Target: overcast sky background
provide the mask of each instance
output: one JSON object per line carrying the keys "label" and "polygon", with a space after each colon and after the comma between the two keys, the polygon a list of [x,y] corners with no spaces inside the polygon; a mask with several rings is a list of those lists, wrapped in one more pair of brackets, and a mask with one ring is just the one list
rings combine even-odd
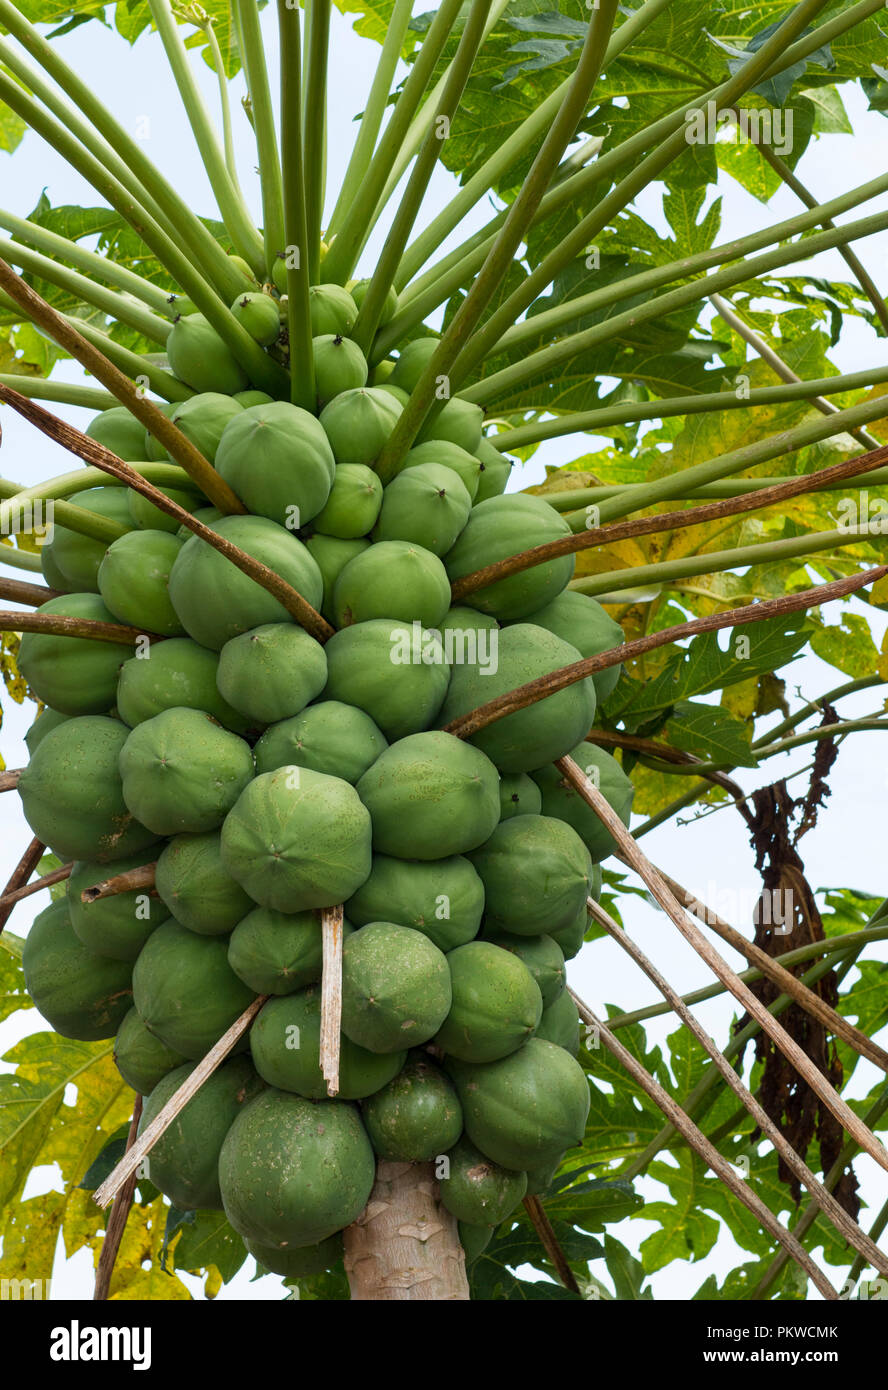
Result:
{"label": "overcast sky background", "polygon": [[[113,33],[92,22],[56,42],[63,55],[95,87],[123,125],[134,133],[147,131],[150,156],[201,213],[214,210],[209,187],[156,34],[145,34],[132,49]],[[845,742],[831,777],[832,797],[819,825],[800,846],[813,887],[852,886],[875,896],[888,893],[884,869],[884,828],[888,773],[881,733],[869,733]],[[741,819],[729,808],[695,821],[664,826],[644,838],[645,853],[746,933],[760,885]],[[841,90],[857,134],[822,137],[810,145],[797,170],[800,177],[823,201],[868,180],[884,163],[886,119],[870,113],[856,88]],[[353,115],[363,109],[379,49],[354,35],[349,20],[333,10],[328,153],[328,188],[338,189],[354,136]],[[37,137],[29,133],[13,158],[0,154],[0,202],[19,216],[28,214],[45,188],[52,204],[100,202],[91,188]],[[618,948],[607,941],[587,946],[570,967],[571,985],[600,1013],[608,1001],[628,1010],[658,1000],[654,989]],[[637,899],[627,899],[622,915],[639,944],[682,993],[711,982],[711,975],[665,919]],[[73,467],[71,457],[4,409],[0,474],[27,485]],[[720,1278],[737,1263],[750,1259],[725,1232],[713,1253],[695,1265],[676,1261],[652,1278],[655,1299],[690,1299],[711,1271]],[[797,199],[782,189],[767,209],[722,174],[722,241],[798,212]],[[860,320],[850,320],[832,358],[845,373],[884,362],[885,344]],[[0,797],[0,878],[4,883],[30,837],[15,796]],[[814,656],[795,661],[788,673],[788,694],[808,700],[841,683],[841,675]],[[510,484],[516,490],[543,478],[543,464],[561,464],[607,442],[589,438],[551,441]],[[92,1257],[84,1250],[68,1262],[58,1257],[52,1286],[54,1298],[92,1298]],[[16,708],[5,698],[1,748],[8,768],[27,761],[23,741],[34,707]],[[237,105],[243,85],[235,83],[235,131],[244,188],[259,219],[259,202],[252,134]],[[282,1286],[274,1276],[251,1282],[252,1260],[218,1298],[281,1298]],[[759,772],[739,772],[736,779],[749,790],[806,765],[805,749],[768,761]],[[871,1218],[888,1194],[886,1176],[867,1158],[854,1161]],[[888,280],[888,235],[881,233],[855,248],[879,285]],[[697,1007],[697,1015],[724,1047],[734,1010],[722,999]],[[456,191],[456,180],[439,168],[433,177],[422,220],[430,220]],[[23,1034],[43,1027],[35,1012],[23,1012],[0,1025],[0,1045],[5,1051]],[[638,1218],[609,1229],[633,1251],[656,1227]],[[844,717],[875,712],[882,702],[878,691],[854,695],[840,705]],[[804,270],[847,279],[847,269],[836,251],[807,262]],[[21,935],[45,902],[42,894],[19,905],[9,927]],[[27,1196],[59,1186],[57,1169],[45,1167],[31,1176]],[[658,192],[647,192],[635,206],[665,232]],[[866,1094],[878,1076],[871,1064],[859,1063],[852,1094]],[[215,79],[202,61],[194,61],[209,105],[216,111]],[[359,273],[370,274],[386,228],[380,228],[369,242]],[[464,223],[454,244],[491,215],[486,200]],[[276,49],[276,19],[270,5],[261,19],[272,59]],[[676,1024],[668,1017],[648,1024],[649,1042],[661,1042]],[[854,605],[869,618],[879,644],[888,618],[863,605]],[[90,413],[57,406],[57,412],[83,428]],[[639,1189],[652,1201],[669,1195],[658,1185],[646,1180]],[[82,381],[78,368],[64,363],[57,375]],[[840,620],[837,604],[822,610],[828,623]],[[867,206],[867,214],[888,206],[888,198]],[[745,963],[724,947],[731,964],[741,969]],[[199,1297],[201,1282],[181,1275]]]}

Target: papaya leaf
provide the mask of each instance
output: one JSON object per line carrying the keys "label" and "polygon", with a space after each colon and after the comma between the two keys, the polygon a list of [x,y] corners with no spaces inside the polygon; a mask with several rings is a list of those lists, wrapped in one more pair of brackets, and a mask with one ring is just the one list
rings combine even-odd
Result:
{"label": "papaya leaf", "polygon": [[[179,1239],[172,1242],[171,1266],[194,1273],[216,1267],[224,1283],[228,1283],[240,1269],[248,1256],[242,1239],[233,1230],[222,1212],[203,1210],[178,1213],[174,1231],[180,1232]],[[171,1208],[167,1221],[165,1244],[168,1238],[170,1221],[175,1209]]]}
{"label": "papaya leaf", "polygon": [[758,761],[750,746],[748,726],[720,707],[682,699],[675,704],[665,730],[669,743],[702,759],[742,766],[756,766]]}
{"label": "papaya leaf", "polygon": [[606,1267],[613,1281],[616,1298],[621,1301],[652,1301],[653,1295],[650,1286],[644,1288],[645,1271],[642,1265],[620,1242],[610,1235],[605,1235],[604,1247]]}

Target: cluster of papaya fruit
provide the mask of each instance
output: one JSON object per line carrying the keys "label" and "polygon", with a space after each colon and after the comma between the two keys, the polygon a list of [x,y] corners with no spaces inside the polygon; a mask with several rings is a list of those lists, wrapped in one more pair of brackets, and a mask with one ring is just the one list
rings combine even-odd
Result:
{"label": "cluster of papaya fruit", "polygon": [[[569,532],[566,522],[539,497],[504,493],[510,465],[483,436],[478,408],[450,400],[385,487],[372,467],[437,340],[416,339],[368,385],[367,361],[347,335],[358,310],[347,290],[326,284],[311,291],[318,414],[255,393],[204,320],[185,314],[169,337],[169,365],[197,393],[168,412],[242,499],[250,514],[221,516],[188,484],[169,493],[218,533],[280,574],[337,629],[324,645],[302,629],[270,593],[138,494],[114,485],[81,491],[72,501],[126,528],[109,546],[58,524],[42,555],[45,577],[60,594],[40,611],[135,625],[160,639],[133,646],[37,631],[23,636],[20,667],[45,706],[28,735],[30,759],[18,786],[32,831],[72,868],[66,894],[35,919],[23,954],[27,984],[37,1007],[62,1035],[85,1040],[113,1037],[120,1075],[146,1099],[142,1124],[151,1122],[201,1058],[258,995],[270,995],[235,1054],[211,1076],[151,1150],[150,1178],[180,1208],[221,1208],[262,1266],[292,1277],[329,1267],[370,1193],[377,1159],[440,1162],[442,1200],[458,1220],[469,1257],[527,1193],[544,1190],[566,1150],[582,1139],[589,1101],[564,963],[579,951],[611,836],[551,764],[572,752],[627,823],[633,788],[614,759],[583,740],[618,670],[576,683],[461,740],[444,727],[499,694],[620,642],[622,632],[595,601],[569,589],[572,555],[499,579],[451,606],[451,582],[497,560]],[[322,910],[345,904],[340,1093],[328,1100],[319,1060]],[[158,459],[156,443],[124,408],[109,408],[87,431],[128,462]],[[277,335],[277,301],[245,295],[241,319],[262,343]],[[155,862],[134,887],[90,901],[85,889]]]}

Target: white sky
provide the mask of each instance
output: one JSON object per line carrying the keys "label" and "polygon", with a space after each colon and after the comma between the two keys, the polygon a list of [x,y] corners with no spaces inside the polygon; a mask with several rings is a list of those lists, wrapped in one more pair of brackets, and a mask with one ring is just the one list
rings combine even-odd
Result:
{"label": "white sky", "polygon": [[[156,35],[144,35],[133,49],[94,22],[57,41],[61,52],[100,92],[104,101],[131,132],[148,130],[148,152],[195,208],[208,213],[213,207],[206,179]],[[813,886],[852,886],[875,895],[888,892],[882,868],[886,792],[888,784],[881,733],[861,734],[844,745],[831,778],[832,798],[819,826],[800,845]],[[741,820],[728,808],[691,825],[664,826],[644,839],[644,852],[729,919],[746,932],[759,886]],[[800,177],[823,201],[869,179],[884,162],[886,118],[870,114],[856,89],[842,90],[857,135],[824,137],[810,146],[797,169]],[[362,108],[379,48],[353,35],[349,22],[333,10],[328,151],[328,185],[335,190],[346,165],[353,133],[352,116]],[[20,216],[27,215],[45,187],[52,204],[100,201],[86,183],[32,134],[12,159],[0,154],[0,202]],[[656,1000],[655,990],[611,942],[596,942],[571,964],[571,983],[597,1012],[609,1001],[629,1010]],[[682,992],[710,983],[712,976],[660,915],[632,898],[623,914],[637,942]],[[0,472],[27,485],[72,467],[70,457],[4,410]],[[725,1232],[713,1253],[695,1266],[677,1261],[652,1278],[655,1299],[689,1299],[711,1271],[720,1277],[750,1255],[739,1250]],[[719,190],[723,197],[722,241],[799,211],[795,198],[784,189],[766,209],[723,175]],[[866,325],[852,319],[832,357],[842,371],[857,370],[884,360],[885,346]],[[30,837],[15,796],[0,797],[0,881],[5,881]],[[842,682],[841,675],[815,657],[805,657],[789,670],[788,690],[810,700]],[[93,1275],[90,1256],[84,1251],[68,1262],[57,1260],[53,1297],[90,1299]],[[5,700],[1,750],[9,768],[27,760],[23,741],[33,706],[20,710]],[[597,445],[595,440],[559,440],[544,448],[513,486],[522,487],[542,477],[542,463],[563,463]],[[235,108],[235,129],[244,187],[258,218],[258,185],[249,127]],[[281,1282],[272,1276],[250,1283],[251,1260],[219,1298],[281,1298]],[[772,760],[758,773],[741,772],[736,779],[751,790],[806,763],[803,751]],[[867,1158],[855,1162],[865,1200],[876,1211],[888,1194],[886,1176]],[[878,284],[888,279],[888,235],[881,234],[856,247]],[[721,1046],[727,1042],[733,1009],[715,1000],[696,1011]],[[452,177],[439,169],[432,180],[423,220],[430,220],[457,188]],[[40,1025],[34,1012],[15,1015],[0,1027],[3,1050]],[[650,1221],[632,1220],[608,1229],[633,1251],[654,1228]],[[877,711],[880,694],[866,691],[843,702],[840,712],[847,717]],[[848,270],[835,251],[811,261],[805,269],[846,279]],[[21,935],[43,903],[41,894],[18,907],[9,927]],[[639,198],[638,210],[662,229],[658,192]],[[54,1170],[45,1168],[31,1178],[29,1197],[57,1185]],[[877,1079],[874,1067],[860,1063],[853,1091],[863,1095]],[[370,273],[385,230],[376,230],[358,273]],[[209,104],[215,111],[215,80],[202,62],[195,62]],[[650,1042],[661,1041],[676,1023],[668,1017],[647,1025]],[[276,50],[275,17],[270,5],[262,17],[271,53]],[[459,239],[490,216],[486,201],[465,224]],[[60,407],[57,411],[82,427],[89,413]],[[654,1201],[669,1195],[648,1181],[640,1189]],[[887,620],[879,613],[872,618],[875,640],[881,640]],[[78,381],[78,370],[69,364],[59,374]],[[181,1275],[199,1297],[200,1281]],[[888,205],[885,199],[867,206],[867,214]],[[823,617],[838,622],[837,605]],[[744,964],[728,950],[732,966]],[[841,1276],[828,1266],[833,1283]]]}

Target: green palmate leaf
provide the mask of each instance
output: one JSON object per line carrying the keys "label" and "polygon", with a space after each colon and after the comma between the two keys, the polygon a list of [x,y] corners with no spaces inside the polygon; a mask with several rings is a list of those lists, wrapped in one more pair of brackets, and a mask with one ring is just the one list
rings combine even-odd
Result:
{"label": "green palmate leaf", "polygon": [[676,703],[666,727],[667,736],[671,744],[704,759],[739,766],[757,766],[757,759],[749,745],[749,730],[743,721],[735,718],[721,707],[683,700]]}
{"label": "green palmate leaf", "polygon": [[817,655],[839,670],[854,678],[870,675],[878,664],[879,656],[878,650],[873,640],[870,625],[862,615],[846,612],[836,624],[825,624],[818,618],[811,619],[815,629],[811,636],[811,647]]}
{"label": "green palmate leaf", "polygon": [[32,1002],[26,992],[23,972],[19,963],[12,951],[12,944],[6,940],[8,933],[4,933],[0,939],[7,947],[7,951],[0,954],[0,1022],[15,1012],[33,1007]]}
{"label": "green palmate leaf", "polygon": [[644,1287],[646,1273],[642,1264],[617,1240],[613,1236],[607,1235],[604,1242],[606,1264],[608,1272],[613,1280],[616,1298],[621,1301],[652,1301],[653,1295],[650,1286]]}
{"label": "green palmate leaf", "polygon": [[216,1269],[224,1283],[230,1282],[248,1257],[243,1241],[233,1230],[222,1212],[205,1210],[201,1211],[178,1212],[171,1208],[167,1221],[165,1241],[166,1258],[169,1266],[192,1272]]}

